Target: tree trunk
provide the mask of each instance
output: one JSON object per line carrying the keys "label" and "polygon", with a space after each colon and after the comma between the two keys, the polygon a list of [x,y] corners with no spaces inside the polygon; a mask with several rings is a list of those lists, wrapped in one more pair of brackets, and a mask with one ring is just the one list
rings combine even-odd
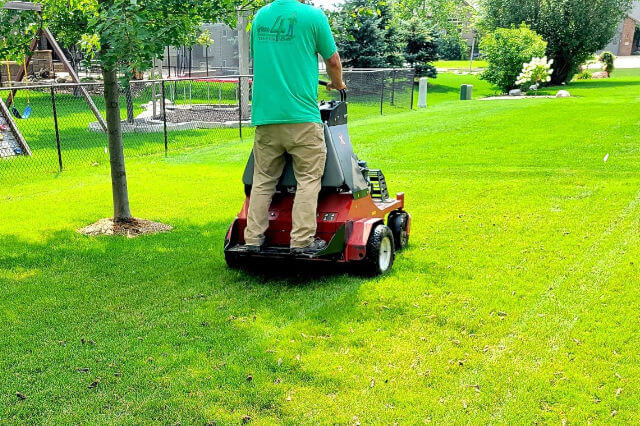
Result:
{"label": "tree trunk", "polygon": [[103,68],[104,90],[104,94],[106,105],[106,117],[108,132],[108,141],[110,160],[114,213],[114,222],[126,222],[132,219],[130,211],[123,148],[120,116],[119,95],[117,76],[115,69],[108,70]]}
{"label": "tree trunk", "polygon": [[568,83],[569,75],[571,71],[571,65],[563,56],[557,55],[559,56],[553,58],[554,60],[553,69],[554,67],[554,72],[552,76],[552,84],[557,85],[564,83]]}

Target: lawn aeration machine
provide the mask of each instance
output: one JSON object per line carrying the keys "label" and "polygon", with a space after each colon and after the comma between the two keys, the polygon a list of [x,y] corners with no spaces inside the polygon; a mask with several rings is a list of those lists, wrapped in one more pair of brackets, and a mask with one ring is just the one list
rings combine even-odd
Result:
{"label": "lawn aeration machine", "polygon": [[246,197],[243,207],[227,232],[224,249],[226,262],[230,268],[238,268],[257,258],[270,259],[347,262],[357,267],[360,272],[369,275],[383,274],[390,270],[393,264],[396,252],[408,244],[411,216],[404,210],[404,193],[398,193],[395,200],[390,198],[384,176],[380,170],[371,169],[354,154],[347,127],[347,112],[346,91],[341,91],[341,101],[321,102],[319,107],[324,125],[327,156],[317,211],[317,236],[328,243],[324,250],[314,255],[292,255],[289,249],[292,220],[291,213],[295,195],[296,181],[289,157],[269,210],[269,228],[265,234],[266,242],[259,253],[251,253],[243,246],[254,167],[253,152],[249,159],[243,175]]}

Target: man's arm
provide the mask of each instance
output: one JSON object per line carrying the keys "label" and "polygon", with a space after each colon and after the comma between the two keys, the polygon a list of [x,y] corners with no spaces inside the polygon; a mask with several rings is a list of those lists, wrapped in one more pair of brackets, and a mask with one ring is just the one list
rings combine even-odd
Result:
{"label": "man's arm", "polygon": [[325,60],[327,71],[331,81],[327,86],[327,91],[334,90],[342,90],[347,88],[343,81],[342,74],[342,66],[340,57],[338,52],[335,52],[330,58]]}

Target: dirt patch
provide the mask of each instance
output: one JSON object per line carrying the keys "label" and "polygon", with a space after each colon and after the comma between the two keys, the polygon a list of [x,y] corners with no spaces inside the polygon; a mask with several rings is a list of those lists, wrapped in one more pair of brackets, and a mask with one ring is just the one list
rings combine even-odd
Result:
{"label": "dirt patch", "polygon": [[172,226],[147,220],[134,218],[129,221],[115,223],[112,218],[105,218],[78,230],[79,233],[90,236],[105,235],[120,235],[132,238],[142,235],[156,234],[171,231]]}

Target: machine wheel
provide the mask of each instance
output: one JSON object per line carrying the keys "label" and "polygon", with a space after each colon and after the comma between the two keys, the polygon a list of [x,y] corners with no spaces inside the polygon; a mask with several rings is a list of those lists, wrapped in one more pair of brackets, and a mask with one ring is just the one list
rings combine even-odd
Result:
{"label": "machine wheel", "polygon": [[392,230],[383,224],[379,224],[372,231],[367,244],[366,255],[361,264],[362,268],[362,273],[369,276],[375,276],[387,273],[391,268],[393,264],[395,256],[394,240]]}
{"label": "machine wheel", "polygon": [[409,237],[407,233],[407,229],[409,216],[406,212],[402,211],[395,211],[391,213],[390,212],[387,223],[393,234],[395,245],[396,252],[404,249],[408,245],[408,241]]}

